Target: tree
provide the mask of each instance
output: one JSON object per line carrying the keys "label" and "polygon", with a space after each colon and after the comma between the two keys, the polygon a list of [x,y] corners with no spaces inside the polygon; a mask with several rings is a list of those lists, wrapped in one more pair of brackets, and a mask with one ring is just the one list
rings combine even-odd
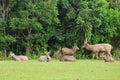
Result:
{"label": "tree", "polygon": [[[0,32],[1,30],[0,36],[1,50],[3,50],[5,58],[6,56],[6,50],[10,44],[16,41],[14,38],[15,37],[10,36],[12,35],[7,34],[8,22],[8,14],[10,10],[11,7],[13,7],[9,5],[11,5],[9,2],[9,0],[0,0]],[[13,2],[12,0],[10,1]]]}
{"label": "tree", "polygon": [[[34,53],[38,54],[42,54],[44,51],[52,49],[55,50],[61,49],[61,47],[72,47],[73,43],[77,43],[80,48],[80,51],[76,54],[77,56],[82,55],[79,53],[84,53],[84,51],[82,48],[83,43],[86,38],[88,39],[90,44],[100,43],[105,42],[109,42],[110,44],[112,38],[118,39],[120,34],[119,35],[120,18],[119,20],[120,14],[120,8],[119,1],[117,0],[65,0],[16,0],[0,0],[0,50],[3,50],[6,56],[6,51],[12,51],[18,54],[24,54],[29,55]],[[117,3],[115,2],[118,1]]]}
{"label": "tree", "polygon": [[59,15],[62,26],[63,33],[64,35],[64,32],[67,39],[66,45],[71,44],[74,42],[79,42],[79,45],[83,46],[82,45],[86,37],[89,41],[89,42],[93,44],[98,43],[102,43],[108,42],[110,43],[112,37],[114,37],[117,33],[116,31],[118,26],[120,22],[119,17],[120,16],[119,13],[120,13],[118,9],[114,6],[116,8],[111,8],[109,7],[109,3],[105,0],[91,0],[93,1],[85,0],[86,1],[78,0],[80,1],[74,0],[76,1],[72,0],[63,1],[65,0],[60,0],[59,4],[58,8],[59,6],[60,15]]}
{"label": "tree", "polygon": [[[13,32],[15,33],[11,34],[13,33],[10,34],[14,36],[19,39],[18,40],[17,44],[19,45],[22,43],[18,44],[20,43],[18,42],[23,42],[22,44],[24,48],[25,46],[26,54],[29,55],[31,53],[33,53],[33,49],[32,48],[37,46],[35,45],[39,45],[44,47],[46,47],[42,49],[46,49],[47,47],[47,42],[52,35],[54,34],[56,26],[59,22],[58,18],[57,17],[58,14],[57,9],[57,2],[56,0],[52,1],[52,0],[51,1],[47,0],[43,1],[45,0],[23,0],[22,3],[18,0],[16,5],[18,6],[14,8],[16,9],[14,9],[12,10],[10,16],[11,14],[10,21],[10,27]],[[17,9],[17,13],[16,11]]]}

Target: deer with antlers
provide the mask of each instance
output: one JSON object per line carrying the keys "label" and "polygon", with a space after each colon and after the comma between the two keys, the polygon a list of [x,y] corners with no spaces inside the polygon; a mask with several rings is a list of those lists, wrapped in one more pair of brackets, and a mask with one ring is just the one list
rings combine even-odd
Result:
{"label": "deer with antlers", "polygon": [[112,46],[112,45],[105,43],[97,44],[91,45],[87,42],[87,38],[84,42],[83,48],[84,48],[93,52],[94,53],[92,58],[94,59],[95,57],[98,58],[98,54],[99,52],[103,52],[107,54],[107,56],[112,56],[111,51],[113,47]]}

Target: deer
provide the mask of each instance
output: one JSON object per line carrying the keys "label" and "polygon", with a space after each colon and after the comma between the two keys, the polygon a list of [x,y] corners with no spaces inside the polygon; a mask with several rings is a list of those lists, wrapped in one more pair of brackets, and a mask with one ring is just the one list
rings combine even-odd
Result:
{"label": "deer", "polygon": [[28,57],[27,56],[19,55],[15,55],[11,50],[9,56],[9,57],[13,57],[15,61],[28,61]]}
{"label": "deer", "polygon": [[75,43],[73,49],[68,48],[66,47],[67,48],[62,48],[62,53],[65,55],[72,55],[78,50],[80,49],[78,47]]}
{"label": "deer", "polygon": [[61,61],[67,61],[72,62],[76,62],[77,60],[74,56],[66,55],[62,55],[64,56],[60,55],[59,51],[56,51],[54,54],[54,56],[58,58],[60,62]]}
{"label": "deer", "polygon": [[103,53],[100,57],[106,62],[114,62],[115,61],[113,57],[111,56],[103,55]]}
{"label": "deer", "polygon": [[92,45],[87,42],[87,38],[84,42],[83,48],[87,49],[88,50],[93,52],[94,53],[92,59],[94,59],[96,57],[98,60],[98,54],[99,52],[103,52],[107,54],[108,56],[112,56],[111,51],[113,49],[112,45],[105,43],[96,44]]}
{"label": "deer", "polygon": [[51,51],[47,52],[46,51],[44,56],[40,56],[38,60],[38,61],[43,62],[47,62],[51,61],[51,56],[50,58]]}

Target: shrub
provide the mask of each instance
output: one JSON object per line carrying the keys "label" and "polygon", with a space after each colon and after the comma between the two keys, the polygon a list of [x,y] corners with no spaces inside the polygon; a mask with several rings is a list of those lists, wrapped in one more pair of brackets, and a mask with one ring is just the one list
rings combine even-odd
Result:
{"label": "shrub", "polygon": [[120,60],[120,48],[117,48],[117,49],[113,51],[113,56],[116,60]]}

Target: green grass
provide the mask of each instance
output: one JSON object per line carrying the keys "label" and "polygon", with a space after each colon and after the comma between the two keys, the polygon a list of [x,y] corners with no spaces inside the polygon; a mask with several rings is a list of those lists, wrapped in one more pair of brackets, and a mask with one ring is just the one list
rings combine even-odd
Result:
{"label": "green grass", "polygon": [[76,62],[59,62],[58,60],[54,60],[50,62],[42,63],[44,62],[39,62],[36,60],[32,60],[25,62],[7,61],[0,61],[0,80],[120,80],[120,61],[115,61],[117,62],[111,63],[105,62],[101,60],[79,60]]}

